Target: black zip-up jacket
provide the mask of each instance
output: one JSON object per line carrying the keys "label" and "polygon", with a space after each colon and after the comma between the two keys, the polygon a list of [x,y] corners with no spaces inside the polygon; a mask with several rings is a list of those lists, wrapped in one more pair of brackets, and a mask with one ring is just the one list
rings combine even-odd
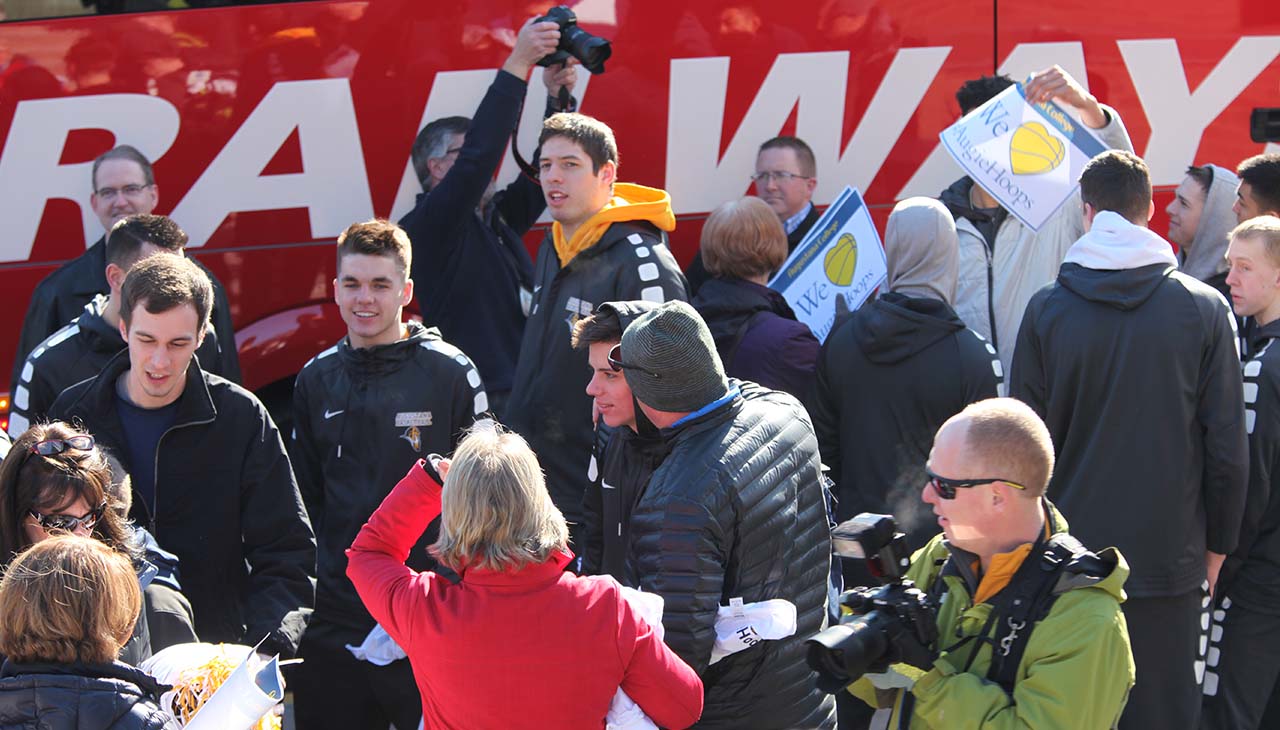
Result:
{"label": "black zip-up jacket", "polygon": [[[107,295],[98,294],[86,305],[79,316],[53,334],[33,349],[20,373],[13,391],[9,428],[16,436],[25,431],[30,424],[42,422],[59,394],[68,387],[98,374],[110,359],[127,347],[117,328],[111,326],[101,317],[107,303]],[[203,342],[195,353],[208,372],[223,376],[223,354],[214,328],[211,324]]]}
{"label": "black zip-up jacket", "polygon": [[500,69],[479,105],[452,168],[432,190],[419,196],[414,209],[399,221],[413,243],[412,273],[424,325],[439,327],[443,337],[466,352],[474,361],[490,394],[499,395],[510,391],[526,320],[520,292],[531,288],[533,264],[522,239],[545,209],[545,199],[538,183],[522,175],[497,194],[482,214],[476,211],[501,161],[522,108],[526,90],[526,82]]}
{"label": "black zip-up jacket", "polygon": [[[145,500],[135,497],[132,516],[181,561],[183,593],[192,603],[198,634],[203,641],[252,644],[267,636],[263,652],[293,656],[314,604],[315,541],[281,437],[265,408],[252,393],[220,377],[202,372],[194,358],[188,369],[174,425],[163,434],[157,447],[155,513],[150,515]],[[129,471],[128,452],[116,406],[116,381],[130,366],[127,350],[110,361],[99,376],[66,389],[50,410],[51,417],[63,420],[80,419],[101,445],[113,451]]]}
{"label": "black zip-up jacket", "polygon": [[[924,469],[936,432],[945,421],[971,403],[996,396],[1001,379],[996,373],[999,361],[992,346],[962,322],[949,305],[941,301],[889,292],[853,313],[829,335],[818,357],[816,390],[809,406],[823,459],[836,486],[838,523],[863,512],[892,513],[915,551],[939,531],[935,517],[919,496],[926,479]],[[847,579],[853,580],[849,567],[843,560]]]}
{"label": "black zip-up jacket", "polygon": [[574,324],[604,302],[638,300],[652,301],[687,300],[685,279],[666,244],[666,235],[647,221],[612,224],[597,243],[578,254],[562,269],[550,234],[544,239],[536,262],[533,307],[526,329],[505,421],[528,441],[547,474],[547,486],[555,504],[570,523],[581,523],[583,497],[588,485],[587,472],[593,444],[592,401],[585,391],[591,373],[587,351],[573,349],[569,340]]}
{"label": "black zip-up jacket", "polygon": [[[688,282],[691,297],[697,295],[701,289],[702,285],[712,278],[701,257],[700,247],[696,252],[685,272]],[[793,252],[798,245],[821,216],[821,214],[816,205],[810,205],[809,212],[793,232],[787,235],[788,247],[788,253]]]}
{"label": "black zip-up jacket", "polygon": [[[301,493],[317,537],[317,597],[313,622],[352,630],[344,641],[359,644],[375,624],[346,575],[346,552],[363,524],[409,468],[430,453],[451,454],[462,432],[487,410],[487,400],[477,371],[465,354],[441,338],[439,331],[410,321],[408,338],[373,348],[353,349],[346,338],[313,358],[299,373],[294,390],[294,427],[291,454]],[[409,564],[418,571],[434,569],[435,563],[425,551],[438,534],[438,521],[431,526],[410,554]]]}
{"label": "black zip-up jacket", "polygon": [[161,693],[169,689],[141,670],[118,662],[110,664],[20,664],[6,661],[0,671],[0,727],[10,730],[181,730],[181,722],[158,707]]}
{"label": "black zip-up jacket", "polygon": [[[815,686],[816,676],[806,663],[803,642],[825,626],[831,552],[817,441],[805,410],[792,396],[776,391],[749,388],[707,413],[661,431],[670,451],[636,504],[631,520],[631,543],[627,563],[628,583],[664,596],[665,643],[698,673],[705,686],[704,710],[696,728],[752,728],[756,730],[835,727],[834,700]],[[739,596],[745,604],[775,598],[787,599],[797,607],[797,634],[785,639],[763,642],[710,664],[717,609]]]}
{"label": "black zip-up jacket", "polygon": [[1280,612],[1280,346],[1274,342],[1280,335],[1280,319],[1250,332],[1248,355],[1243,364],[1245,412],[1249,446],[1249,486],[1238,548],[1225,563],[1219,580],[1231,600],[1257,612],[1274,615]]}
{"label": "black zip-up jacket", "polygon": [[[85,306],[97,295],[110,292],[105,273],[106,261],[105,238],[100,238],[80,256],[65,263],[43,279],[32,293],[19,338],[10,384],[11,392],[18,383],[27,357],[39,344],[80,315]],[[189,257],[209,276],[214,290],[211,320],[222,356],[220,367],[222,376],[238,384],[242,380],[229,304],[224,288],[217,278],[194,257]]]}
{"label": "black zip-up jacket", "polygon": [[1097,270],[1066,262],[1056,281],[1032,297],[1021,324],[1010,377],[1010,393],[1033,407],[1046,421],[1058,455],[1048,495],[1072,524],[1073,533],[1086,545],[1118,547],[1133,568],[1125,590],[1133,597],[1179,596],[1195,589],[1206,579],[1206,550],[1229,555],[1237,546],[1245,498],[1248,460],[1241,374],[1230,309],[1215,290],[1163,263],[1118,270]]}

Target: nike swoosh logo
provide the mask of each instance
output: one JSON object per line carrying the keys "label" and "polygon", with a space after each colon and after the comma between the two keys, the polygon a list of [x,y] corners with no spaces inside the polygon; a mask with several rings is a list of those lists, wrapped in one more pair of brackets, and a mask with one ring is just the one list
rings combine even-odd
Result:
{"label": "nike swoosh logo", "polygon": [[326,409],[324,416],[326,420],[330,419],[345,412],[345,409],[331,412]]}

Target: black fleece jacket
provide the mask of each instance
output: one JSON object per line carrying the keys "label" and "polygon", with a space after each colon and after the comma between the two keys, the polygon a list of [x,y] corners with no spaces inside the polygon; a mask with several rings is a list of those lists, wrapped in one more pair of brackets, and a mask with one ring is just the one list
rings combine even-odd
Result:
{"label": "black fleece jacket", "polygon": [[1245,497],[1248,461],[1242,382],[1230,308],[1212,288],[1161,263],[1121,270],[1101,270],[1063,263],[1057,281],[1033,296],[1022,320],[1010,376],[1010,394],[1031,405],[1046,421],[1058,455],[1048,494],[1085,545],[1118,547],[1133,568],[1125,590],[1134,597],[1183,595],[1199,586],[1206,577],[1206,551],[1228,554],[1237,548]]}

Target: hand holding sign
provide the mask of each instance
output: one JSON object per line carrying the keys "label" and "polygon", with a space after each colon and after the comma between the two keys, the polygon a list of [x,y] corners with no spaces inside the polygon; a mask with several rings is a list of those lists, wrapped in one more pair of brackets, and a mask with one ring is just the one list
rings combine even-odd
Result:
{"label": "hand holding sign", "polygon": [[1026,99],[1033,104],[1054,102],[1074,108],[1080,113],[1082,122],[1087,126],[1096,129],[1105,126],[1107,122],[1106,115],[1096,98],[1090,94],[1068,73],[1057,64],[1047,69],[1030,75],[1025,86]]}

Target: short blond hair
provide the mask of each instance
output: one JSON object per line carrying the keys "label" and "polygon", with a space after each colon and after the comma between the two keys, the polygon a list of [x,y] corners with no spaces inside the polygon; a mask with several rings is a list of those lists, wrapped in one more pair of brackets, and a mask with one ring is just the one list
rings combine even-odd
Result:
{"label": "short blond hair", "polygon": [[136,573],[127,558],[95,539],[73,535],[58,535],[39,542],[16,558],[0,582],[0,652],[14,662],[68,664],[77,662],[106,663],[114,661],[131,636],[141,609],[141,594]]}
{"label": "short blond hair", "polygon": [[459,444],[445,479],[439,537],[430,551],[442,564],[456,572],[472,567],[500,571],[545,562],[556,552],[567,550],[568,531],[564,518],[551,500],[536,456],[522,437],[486,419],[473,427]]}
{"label": "short blond hair", "polygon": [[702,227],[700,246],[703,260],[709,273],[716,277],[746,279],[762,275],[768,275],[780,268],[789,253],[786,233],[776,213],[761,198],[745,197],[719,205]]}
{"label": "short blond hair", "polygon": [[1012,398],[990,398],[968,405],[956,418],[966,421],[965,441],[967,453],[979,463],[983,473],[978,476],[1005,479],[1026,487],[1027,496],[1038,498],[1044,494],[1052,475],[1055,459],[1051,435],[1041,418],[1027,404]]}
{"label": "short blond hair", "polygon": [[1268,258],[1273,265],[1280,266],[1280,218],[1269,215],[1264,215],[1249,219],[1237,225],[1229,235],[1230,239],[1243,238],[1258,240],[1263,244]]}

